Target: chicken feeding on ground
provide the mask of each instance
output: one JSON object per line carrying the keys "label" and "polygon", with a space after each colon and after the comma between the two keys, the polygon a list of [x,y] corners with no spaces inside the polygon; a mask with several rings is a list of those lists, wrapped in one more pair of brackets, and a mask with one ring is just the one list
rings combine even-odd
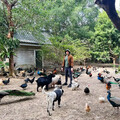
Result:
{"label": "chicken feeding on ground", "polygon": [[24,77],[26,76],[26,74],[25,70],[21,70],[23,71],[20,71],[19,76]]}
{"label": "chicken feeding on ground", "polygon": [[120,98],[116,97],[111,97],[111,93],[110,90],[106,92],[108,93],[107,98],[109,102],[113,107],[117,107],[117,110],[119,110],[120,104]]}
{"label": "chicken feeding on ground", "polygon": [[29,78],[29,82],[32,84],[34,82],[35,78],[34,76],[31,80]]}
{"label": "chicken feeding on ground", "polygon": [[89,112],[91,111],[89,110],[91,110],[89,105],[88,104],[87,102],[85,105],[85,109],[86,113]]}
{"label": "chicken feeding on ground", "polygon": [[99,97],[99,101],[100,103],[104,103],[105,102],[105,98],[103,97]]}
{"label": "chicken feeding on ground", "polygon": [[28,83],[30,79],[28,77],[24,80],[27,84]]}
{"label": "chicken feeding on ground", "polygon": [[103,72],[109,74],[110,72],[106,69],[104,70],[103,71]]}
{"label": "chicken feeding on ground", "polygon": [[26,82],[19,87],[23,88],[25,90],[27,86],[27,82]]}
{"label": "chicken feeding on ground", "polygon": [[5,84],[3,85],[7,85],[10,81],[10,78],[7,79],[9,80],[5,80],[1,81]]}
{"label": "chicken feeding on ground", "polygon": [[90,92],[90,91],[88,87],[89,85],[84,89],[84,92],[87,96]]}
{"label": "chicken feeding on ground", "polygon": [[120,82],[120,78],[117,78],[113,77],[115,81],[116,82]]}
{"label": "chicken feeding on ground", "polygon": [[75,79],[73,80],[72,81],[72,90],[77,90],[79,88],[79,84],[77,80]]}
{"label": "chicken feeding on ground", "polygon": [[31,68],[30,68],[26,71],[29,73],[33,72]]}

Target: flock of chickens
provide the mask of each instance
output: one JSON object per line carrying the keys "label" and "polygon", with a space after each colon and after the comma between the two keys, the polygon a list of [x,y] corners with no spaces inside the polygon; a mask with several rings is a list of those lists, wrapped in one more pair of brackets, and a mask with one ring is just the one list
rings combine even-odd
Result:
{"label": "flock of chickens", "polygon": [[[111,97],[111,90],[110,92],[112,85],[113,84],[117,84],[119,89],[120,87],[120,78],[115,78],[114,76],[110,76],[110,72],[106,69],[105,69],[101,72],[99,72],[97,78],[101,83],[106,84],[106,89],[108,90],[107,93],[108,93],[107,98],[109,102],[113,107],[117,107],[119,110],[120,104],[120,98],[116,97]],[[74,70],[73,75],[73,84],[77,84],[76,88],[77,87],[79,87],[79,84],[76,83],[78,83],[77,79],[79,78],[82,73],[84,73],[90,77],[92,77],[92,71],[97,71],[97,68],[95,67],[94,66],[91,72],[90,70],[91,66],[87,66],[86,68],[81,67]],[[4,96],[9,95],[15,95],[19,96],[21,93],[21,96],[26,96],[24,95],[28,96],[35,95],[35,93],[27,92],[24,91],[24,94],[23,91],[13,90],[5,90],[0,92],[0,101]],[[19,86],[25,90],[27,88],[28,84],[27,84],[28,82],[32,84],[33,84],[34,80],[35,82],[35,78],[34,76],[31,80],[29,77],[25,77],[27,78],[25,79],[23,84],[22,84]],[[33,76],[35,73],[36,72],[31,70],[31,68],[28,72],[27,70],[27,76],[25,72],[25,71],[21,70],[23,69],[18,69],[18,70],[22,77],[29,76]],[[37,71],[37,75],[42,76],[47,76],[46,71],[44,68],[42,71]],[[10,78],[6,79],[8,80],[4,80],[0,81],[0,86],[1,84],[8,85],[10,82]],[[84,88],[84,93],[87,95],[89,95],[90,92],[89,85]],[[91,109],[89,105],[88,104],[87,102],[85,106],[85,111],[88,112],[90,112]],[[104,102],[105,100],[105,98],[104,97],[100,97],[99,100],[100,102]],[[56,67],[52,72],[53,74],[57,74],[57,72]],[[115,79],[114,80],[114,82],[110,81],[111,78]],[[101,73],[106,73],[107,75],[105,76]],[[61,73],[62,75],[64,74],[62,73]],[[117,75],[116,71],[115,72]]]}

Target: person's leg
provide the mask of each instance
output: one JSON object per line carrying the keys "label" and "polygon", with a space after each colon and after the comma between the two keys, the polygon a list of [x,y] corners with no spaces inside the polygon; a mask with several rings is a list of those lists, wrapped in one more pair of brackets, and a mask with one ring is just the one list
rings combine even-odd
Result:
{"label": "person's leg", "polygon": [[67,83],[68,79],[68,67],[66,67],[65,70],[65,83]]}
{"label": "person's leg", "polygon": [[[70,79],[70,85],[72,84],[72,76],[71,67],[69,67],[68,70],[69,75]],[[70,86],[70,87],[71,87],[72,86]]]}

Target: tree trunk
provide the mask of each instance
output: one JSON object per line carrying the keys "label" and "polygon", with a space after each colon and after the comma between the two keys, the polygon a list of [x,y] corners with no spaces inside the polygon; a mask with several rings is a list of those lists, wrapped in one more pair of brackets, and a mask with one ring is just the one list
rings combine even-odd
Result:
{"label": "tree trunk", "polygon": [[115,4],[115,0],[95,0],[95,4],[96,4],[100,7],[104,9],[107,14],[117,29],[120,31],[120,16],[119,18],[117,11],[116,13]]}
{"label": "tree trunk", "polygon": [[9,74],[10,76],[14,76],[14,61],[13,57],[14,57],[12,52],[10,53],[9,64]]}
{"label": "tree trunk", "polygon": [[[9,4],[8,0],[1,0],[6,6],[7,7],[7,11],[8,15],[7,14],[8,20],[9,25],[7,38],[9,39],[13,39],[14,31],[14,22],[12,20],[12,7],[16,5],[14,4],[16,4],[18,0],[14,0],[13,2]],[[14,51],[10,52],[9,65],[9,74],[10,76],[14,76],[14,63],[13,52]]]}

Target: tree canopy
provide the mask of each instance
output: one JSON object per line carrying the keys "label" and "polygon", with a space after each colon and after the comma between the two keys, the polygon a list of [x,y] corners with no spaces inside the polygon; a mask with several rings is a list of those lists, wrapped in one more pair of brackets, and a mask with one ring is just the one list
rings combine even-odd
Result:
{"label": "tree canopy", "polygon": [[120,54],[120,35],[119,31],[115,28],[105,12],[103,12],[99,14],[98,18],[96,23],[94,36],[91,37],[92,51],[92,53],[95,59],[104,61],[104,62],[108,60],[109,62],[111,58],[115,58],[119,56]]}

